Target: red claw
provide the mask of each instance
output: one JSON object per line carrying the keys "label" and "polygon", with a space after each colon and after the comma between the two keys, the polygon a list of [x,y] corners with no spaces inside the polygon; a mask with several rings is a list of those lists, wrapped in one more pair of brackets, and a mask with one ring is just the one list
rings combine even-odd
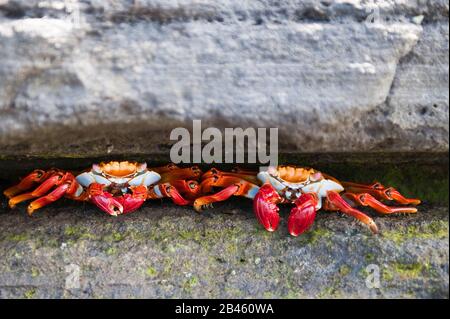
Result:
{"label": "red claw", "polygon": [[104,194],[91,196],[91,202],[93,203],[102,210],[111,215],[116,216],[121,214],[125,211],[121,203],[109,193],[107,192],[102,193]]}
{"label": "red claw", "polygon": [[316,215],[317,197],[312,194],[302,194],[295,202],[296,207],[292,209],[288,219],[288,227],[289,233],[293,236],[297,236],[301,234],[311,227],[314,221]]}
{"label": "red claw", "polygon": [[118,202],[122,205],[123,209],[122,213],[124,214],[133,212],[134,211],[141,207],[145,200],[145,199],[133,197],[133,196],[129,194],[124,195],[116,198],[117,202]]}
{"label": "red claw", "polygon": [[280,217],[278,213],[279,209],[276,205],[281,202],[281,198],[274,188],[269,184],[264,184],[259,190],[254,199],[253,204],[255,214],[260,223],[269,231],[275,231],[277,228],[279,223]]}
{"label": "red claw", "polygon": [[116,197],[117,201],[122,205],[123,209],[123,214],[130,213],[140,208],[145,201],[147,197],[147,188],[143,186],[138,186],[133,189],[133,193],[131,194],[126,194],[122,196],[118,197]]}

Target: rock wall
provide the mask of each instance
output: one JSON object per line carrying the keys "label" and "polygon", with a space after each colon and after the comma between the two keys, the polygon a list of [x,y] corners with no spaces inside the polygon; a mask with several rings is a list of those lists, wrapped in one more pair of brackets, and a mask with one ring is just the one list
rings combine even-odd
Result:
{"label": "rock wall", "polygon": [[193,119],[202,119],[205,126],[228,127],[278,127],[282,149],[294,152],[375,151],[448,151],[449,116],[448,75],[449,50],[448,1],[369,1],[347,0],[308,1],[286,0],[233,1],[196,0],[36,1],[0,0],[0,146],[3,154],[61,155],[65,156],[144,152],[157,145],[170,143],[168,131],[173,127],[190,126]]}

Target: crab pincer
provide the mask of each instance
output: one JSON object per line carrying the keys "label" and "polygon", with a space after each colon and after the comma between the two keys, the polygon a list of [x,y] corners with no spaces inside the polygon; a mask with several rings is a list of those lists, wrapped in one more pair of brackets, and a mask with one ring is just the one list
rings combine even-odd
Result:
{"label": "crab pincer", "polygon": [[283,200],[273,187],[269,184],[264,184],[259,190],[254,199],[253,204],[254,211],[257,218],[259,222],[263,225],[265,229],[272,232],[276,230],[278,226],[280,220],[278,203],[279,203]]}
{"label": "crab pincer", "polygon": [[[259,190],[255,197],[253,202],[255,215],[260,223],[269,231],[275,231],[278,226],[280,218],[279,213],[279,208],[277,204],[282,202],[282,198],[270,184],[264,184]],[[294,202],[295,206],[291,210],[288,220],[288,230],[291,235],[298,236],[307,230],[313,223],[316,215],[317,197],[312,193],[310,194],[303,194]]]}
{"label": "crab pincer", "polygon": [[96,183],[94,183],[89,186],[89,195],[90,201],[94,204],[99,208],[110,215],[115,216],[122,214],[124,212],[124,208],[121,202],[110,193],[103,190],[103,185]]}
{"label": "crab pincer", "polygon": [[316,195],[313,193],[307,193],[301,195],[294,203],[296,207],[292,208],[292,209],[288,219],[288,229],[289,233],[293,236],[297,236],[303,233],[310,228],[313,223],[316,216],[318,200]]}

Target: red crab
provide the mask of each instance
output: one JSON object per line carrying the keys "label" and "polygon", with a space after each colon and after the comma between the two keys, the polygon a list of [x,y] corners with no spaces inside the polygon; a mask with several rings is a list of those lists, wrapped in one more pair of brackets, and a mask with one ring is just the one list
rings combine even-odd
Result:
{"label": "red crab", "polygon": [[[83,172],[75,177],[73,173],[57,169],[43,170],[35,170],[27,176],[18,184],[5,190],[3,194],[9,198],[9,205],[11,209],[21,202],[34,199],[27,208],[30,215],[36,210],[53,202],[64,196],[73,200],[90,201],[107,213],[115,216],[135,211],[148,199],[162,198],[166,197],[170,198],[178,205],[187,205],[192,203],[193,199],[197,196],[200,189],[197,181],[202,175],[201,170],[196,166],[188,168],[179,168],[173,164],[149,169],[145,163],[123,161],[121,162],[114,161],[106,163],[94,164],[91,169]],[[36,189],[28,191],[34,187]]]}
{"label": "red crab", "polygon": [[[312,224],[319,209],[338,211],[353,216],[368,226],[373,233],[377,233],[378,229],[373,219],[355,208],[356,205],[369,206],[381,214],[402,213],[414,213],[418,210],[413,207],[389,207],[379,200],[395,201],[401,204],[419,205],[420,200],[404,198],[396,189],[390,187],[386,188],[380,183],[365,185],[347,182],[340,182],[334,178],[311,168],[291,166],[277,166],[261,172],[248,171],[237,169],[231,172],[223,172],[213,168],[204,174],[201,179],[200,193],[209,195],[197,198],[194,202],[194,209],[200,211],[214,202],[223,201],[233,195],[242,196],[253,199],[254,211],[259,222],[269,231],[276,230],[280,220],[278,203],[290,203],[295,205],[292,209],[288,219],[288,230],[291,235],[297,236],[306,231]],[[223,188],[222,190],[214,194],[214,188]]]}

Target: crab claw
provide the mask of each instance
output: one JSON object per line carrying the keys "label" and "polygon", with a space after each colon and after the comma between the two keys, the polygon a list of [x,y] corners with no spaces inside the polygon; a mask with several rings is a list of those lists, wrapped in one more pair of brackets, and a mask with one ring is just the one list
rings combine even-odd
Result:
{"label": "crab claw", "polygon": [[131,194],[126,194],[122,196],[116,198],[119,203],[123,206],[123,214],[129,213],[134,211],[141,207],[142,205],[145,201],[147,197],[147,189],[146,187],[141,185],[133,188],[133,193]]}
{"label": "crab claw", "polygon": [[292,209],[288,219],[288,229],[289,233],[293,236],[297,236],[301,234],[307,230],[313,223],[316,215],[317,197],[310,193],[302,194],[294,203],[296,206]]}
{"label": "crab claw", "polygon": [[129,194],[124,195],[116,198],[117,202],[119,202],[123,208],[122,212],[123,214],[130,213],[136,210],[141,207],[145,200],[141,198],[136,198]]}
{"label": "crab claw", "polygon": [[91,195],[90,199],[92,203],[93,203],[102,210],[111,215],[116,216],[121,214],[124,212],[124,208],[122,204],[108,192],[103,192],[102,194],[92,195]]}
{"label": "crab claw", "polygon": [[280,217],[278,213],[279,209],[277,204],[281,202],[281,198],[274,188],[269,184],[264,184],[259,190],[254,198],[253,205],[254,211],[259,222],[269,231],[275,231],[277,228],[279,223]]}

